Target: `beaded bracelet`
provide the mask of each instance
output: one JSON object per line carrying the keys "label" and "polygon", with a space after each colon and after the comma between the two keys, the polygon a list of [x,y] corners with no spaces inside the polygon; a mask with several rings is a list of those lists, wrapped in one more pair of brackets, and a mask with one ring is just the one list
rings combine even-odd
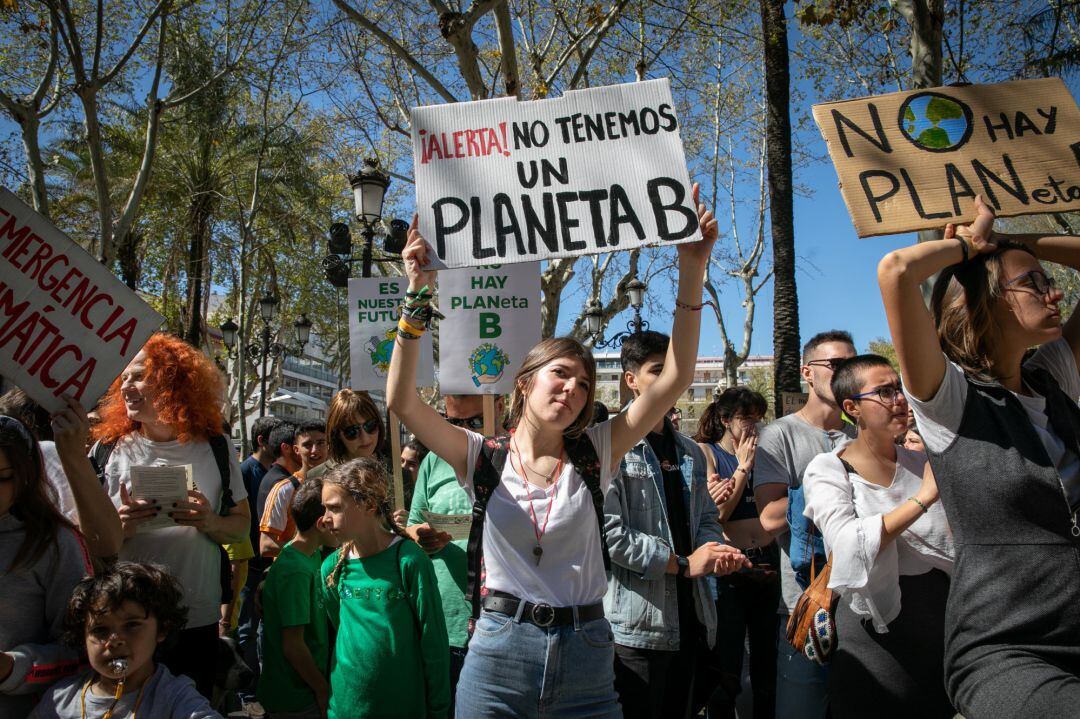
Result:
{"label": "beaded bracelet", "polygon": [[918,499],[914,496],[907,498],[916,504],[922,509],[923,513],[928,513],[928,507]]}

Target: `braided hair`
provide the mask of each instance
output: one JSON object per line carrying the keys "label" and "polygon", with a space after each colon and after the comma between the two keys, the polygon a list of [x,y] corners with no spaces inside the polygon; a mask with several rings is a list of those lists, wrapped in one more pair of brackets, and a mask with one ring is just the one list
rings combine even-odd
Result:
{"label": "braided hair", "polygon": [[[393,507],[389,487],[388,475],[384,466],[379,460],[369,457],[361,457],[336,466],[322,478],[323,485],[335,485],[341,488],[360,506],[374,506],[383,524],[383,529],[405,539],[409,538],[393,520]],[[354,548],[354,541],[346,541],[340,547],[335,565],[326,580],[328,588],[334,588],[347,557]]]}

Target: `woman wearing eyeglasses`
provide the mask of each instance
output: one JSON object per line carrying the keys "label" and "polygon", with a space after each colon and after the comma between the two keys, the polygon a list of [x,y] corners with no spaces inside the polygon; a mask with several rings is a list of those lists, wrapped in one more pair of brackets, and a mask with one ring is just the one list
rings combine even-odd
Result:
{"label": "woman wearing eyeglasses", "polygon": [[306,478],[319,478],[335,466],[360,457],[378,457],[385,462],[388,457],[384,428],[378,407],[366,392],[357,392],[350,389],[342,389],[332,399],[327,417],[326,429],[329,442],[329,457],[327,461],[309,472]]}
{"label": "woman wearing eyeglasses", "polygon": [[818,455],[808,464],[803,481],[806,504],[804,514],[819,528],[832,563],[829,587],[842,596],[836,612],[838,645],[829,667],[828,692],[832,717],[952,717],[955,713],[946,695],[943,676],[944,620],[953,552],[949,528],[925,455],[896,445],[895,438],[908,424],[908,405],[896,373],[886,359],[877,355],[858,355],[838,367],[831,381],[831,390],[839,406],[858,427],[857,438],[831,452]]}
{"label": "woman wearing eyeglasses", "polygon": [[[1063,329],[1058,304],[1062,298],[1039,262],[1044,259],[1075,269],[1080,266],[1080,238],[1059,236],[1000,235],[992,231],[994,212],[978,197],[975,221],[969,226],[946,228],[945,238],[888,253],[878,266],[879,284],[907,392],[934,471],[956,543],[956,560],[946,617],[945,678],[952,704],[968,719],[987,717],[1072,717],[1080,704],[1080,489],[1080,427],[1078,355],[1080,348],[1080,313],[1074,313]],[[920,283],[939,272],[929,313],[922,299]],[[1025,362],[1025,353],[1035,345],[1039,349]]]}

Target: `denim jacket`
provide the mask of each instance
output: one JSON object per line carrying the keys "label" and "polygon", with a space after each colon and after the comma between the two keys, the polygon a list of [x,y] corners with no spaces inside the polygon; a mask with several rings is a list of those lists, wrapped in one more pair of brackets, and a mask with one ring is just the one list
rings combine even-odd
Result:
{"label": "denim jacket", "polygon": [[[605,534],[612,566],[604,602],[606,615],[612,626],[616,644],[638,648],[675,651],[679,648],[678,608],[675,575],[665,574],[673,542],[667,515],[660,462],[646,439],[642,439],[626,455],[605,499]],[[694,549],[709,541],[724,542],[717,508],[708,493],[705,456],[696,443],[684,435],[674,432],[678,461],[684,480],[684,496]],[[692,580],[697,617],[706,628],[709,645],[715,645],[717,621],[713,578],[703,577]],[[665,431],[674,431],[665,418]]]}

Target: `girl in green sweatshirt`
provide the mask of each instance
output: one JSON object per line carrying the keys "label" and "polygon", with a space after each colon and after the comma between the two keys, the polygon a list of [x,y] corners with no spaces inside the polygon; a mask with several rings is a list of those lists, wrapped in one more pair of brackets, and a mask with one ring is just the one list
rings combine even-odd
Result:
{"label": "girl in green sweatshirt", "polygon": [[378,461],[359,457],[335,468],[323,478],[322,499],[330,529],[342,542],[341,547],[324,561],[322,575],[327,611],[337,630],[334,658],[331,669],[329,719],[446,717],[449,707],[449,650],[444,618],[433,565],[424,552],[405,537],[391,519],[387,474]]}

